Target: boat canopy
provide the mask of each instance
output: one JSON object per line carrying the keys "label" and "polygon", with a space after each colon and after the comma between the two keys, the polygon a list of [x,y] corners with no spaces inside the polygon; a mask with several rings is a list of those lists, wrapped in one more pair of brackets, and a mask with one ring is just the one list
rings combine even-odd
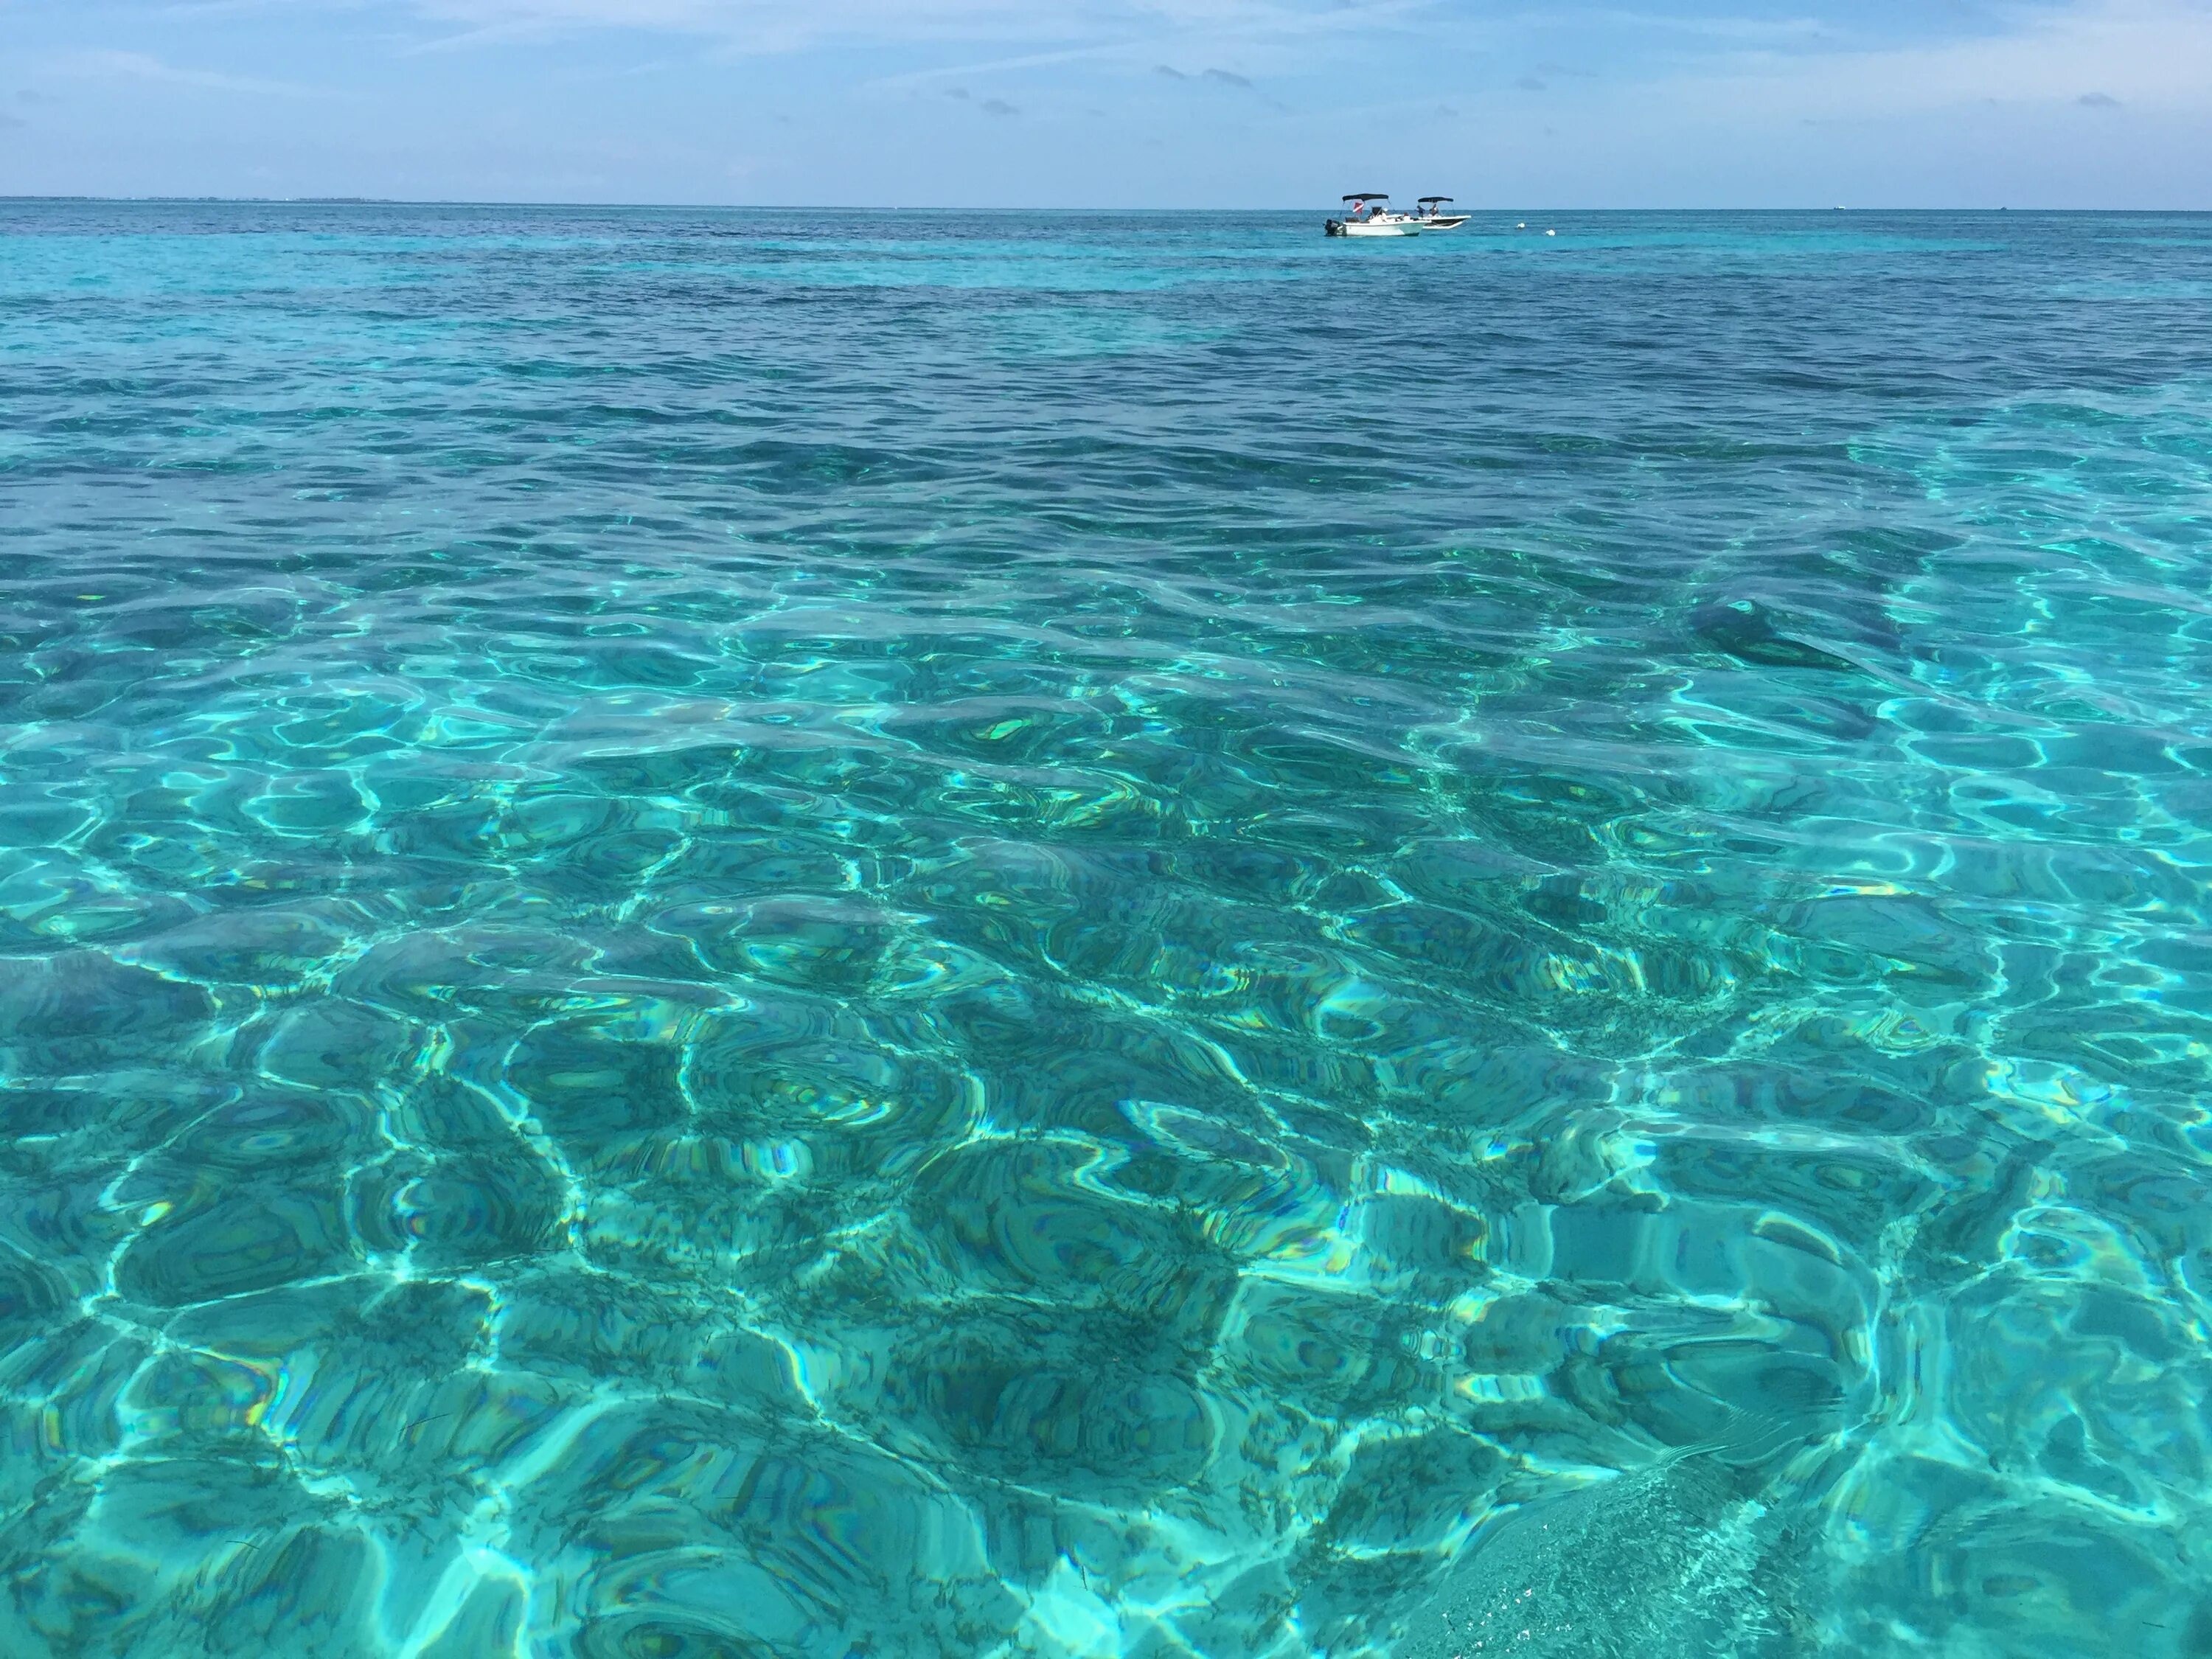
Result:
{"label": "boat canopy", "polygon": [[1371,200],[1389,200],[1389,192],[1359,192],[1344,196],[1341,199],[1346,202],[1361,202]]}
{"label": "boat canopy", "polygon": [[1420,204],[1432,204],[1449,203],[1455,199],[1446,196],[1425,196],[1417,199]]}

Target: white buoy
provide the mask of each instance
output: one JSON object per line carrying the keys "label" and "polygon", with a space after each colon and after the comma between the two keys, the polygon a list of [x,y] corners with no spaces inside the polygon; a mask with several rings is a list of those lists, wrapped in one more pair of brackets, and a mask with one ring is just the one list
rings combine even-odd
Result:
{"label": "white buoy", "polygon": [[1558,232],[1554,229],[1547,229],[1545,234],[1547,236],[1556,237]]}

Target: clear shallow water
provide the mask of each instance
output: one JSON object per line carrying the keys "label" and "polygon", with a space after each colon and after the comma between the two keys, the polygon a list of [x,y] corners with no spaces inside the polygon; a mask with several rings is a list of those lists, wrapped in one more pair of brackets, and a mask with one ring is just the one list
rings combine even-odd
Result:
{"label": "clear shallow water", "polygon": [[1558,216],[1542,241],[1484,215],[1456,241],[1327,244],[1314,215],[1233,219],[13,204],[0,216],[0,1650],[12,1656],[884,1656],[2212,1654],[2212,228],[2194,217]]}

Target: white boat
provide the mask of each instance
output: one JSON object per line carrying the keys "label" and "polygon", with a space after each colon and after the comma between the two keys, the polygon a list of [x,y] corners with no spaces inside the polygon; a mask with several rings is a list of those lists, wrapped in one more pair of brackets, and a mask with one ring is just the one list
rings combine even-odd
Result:
{"label": "white boat", "polygon": [[1344,217],[1327,220],[1324,234],[1333,237],[1399,237],[1419,235],[1425,222],[1414,215],[1393,212],[1387,207],[1388,195],[1382,192],[1361,192],[1345,196],[1341,200],[1349,205]]}
{"label": "white boat", "polygon": [[1416,215],[1421,218],[1423,231],[1433,233],[1455,229],[1466,223],[1471,216],[1449,211],[1453,198],[1442,196],[1430,196],[1419,198]]}

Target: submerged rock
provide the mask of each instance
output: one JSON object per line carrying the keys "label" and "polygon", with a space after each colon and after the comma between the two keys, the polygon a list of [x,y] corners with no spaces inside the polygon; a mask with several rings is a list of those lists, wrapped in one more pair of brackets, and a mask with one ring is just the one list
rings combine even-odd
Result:
{"label": "submerged rock", "polygon": [[1808,668],[1850,673],[1860,672],[1856,664],[1783,632],[1776,612],[1753,600],[1716,601],[1699,605],[1690,615],[1691,631],[1701,643],[1744,661],[1765,666]]}

